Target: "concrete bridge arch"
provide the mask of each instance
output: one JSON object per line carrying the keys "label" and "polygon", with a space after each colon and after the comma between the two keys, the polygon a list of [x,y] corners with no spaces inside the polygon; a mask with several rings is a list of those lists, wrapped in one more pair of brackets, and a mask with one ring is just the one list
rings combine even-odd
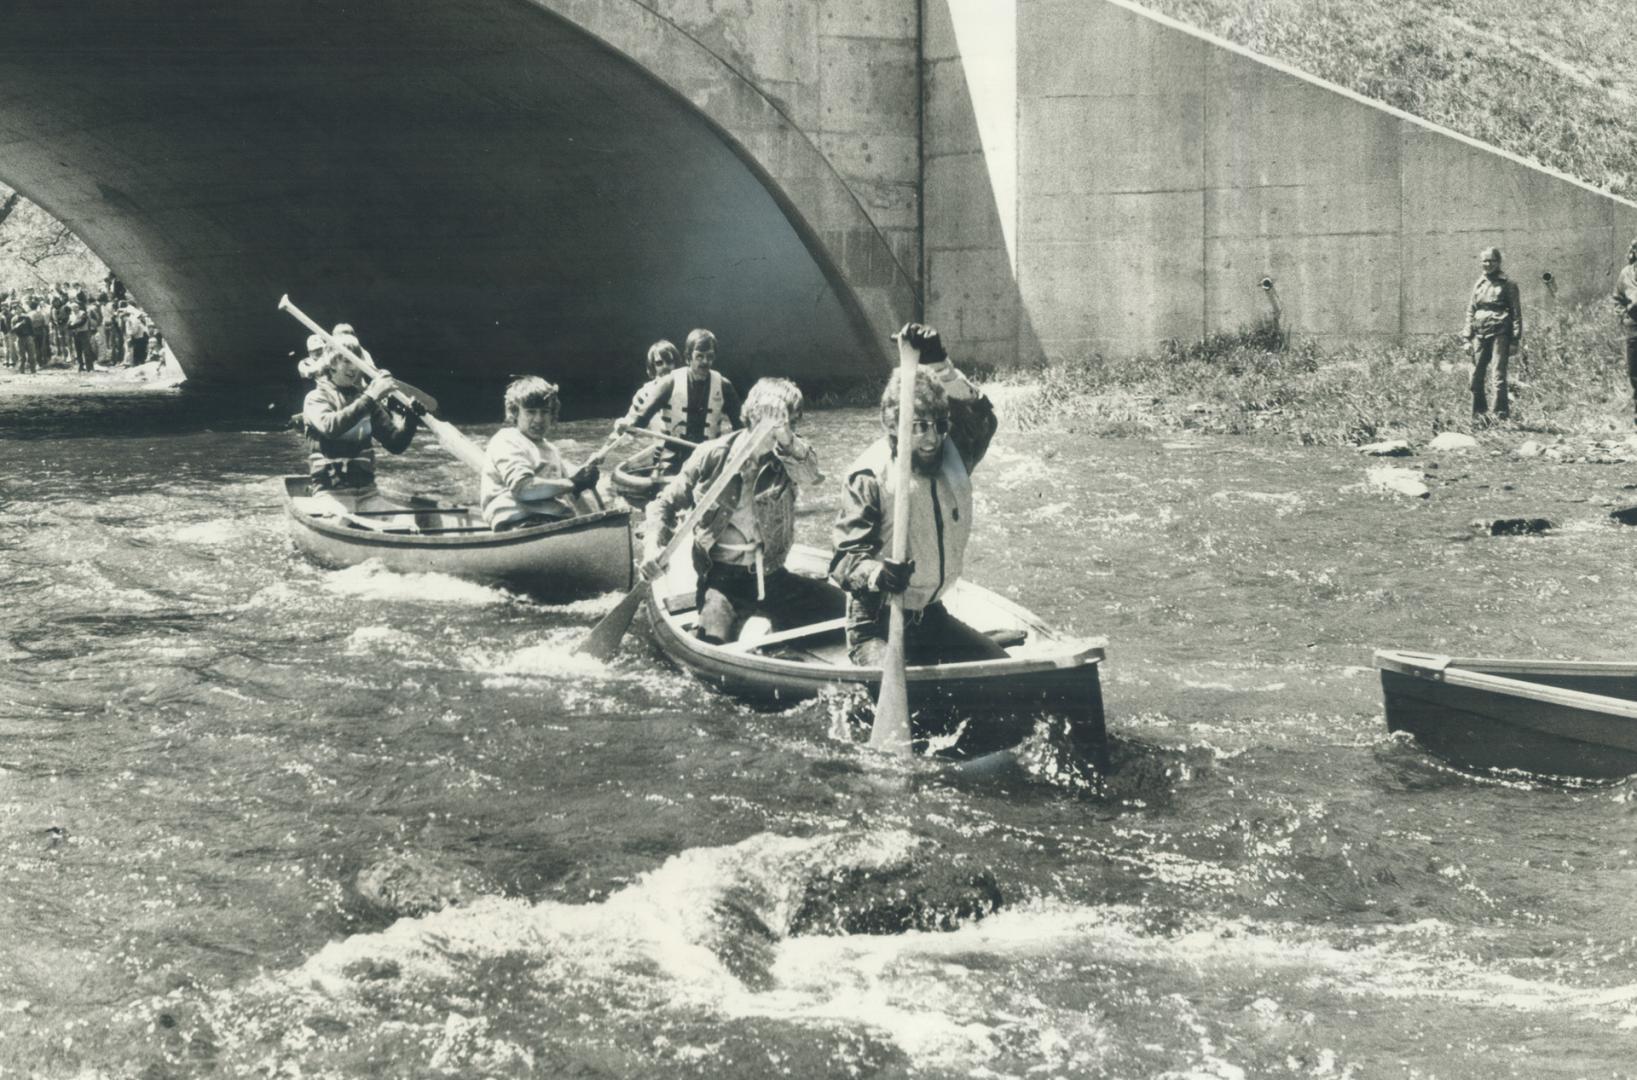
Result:
{"label": "concrete bridge arch", "polygon": [[[128,283],[165,330],[191,378],[204,382],[284,381],[303,332],[273,305],[286,291],[323,323],[347,318],[398,372],[439,389],[488,387],[512,372],[536,371],[588,389],[629,390],[648,342],[709,325],[721,338],[721,365],[732,374],[788,373],[812,384],[853,379],[886,363],[885,332],[916,309],[915,132],[917,50],[913,18],[886,18],[864,51],[879,59],[859,76],[873,99],[850,109],[838,91],[830,131],[809,102],[780,99],[778,80],[762,81],[758,49],[806,67],[789,86],[820,87],[825,14],[791,26],[786,5],[770,5],[770,37],[712,45],[725,21],[681,2],[668,14],[632,0],[363,0],[345,5],[293,0],[227,5],[205,0],[134,6],[122,0],[18,0],[9,6],[0,80],[0,177],[65,221]],[[755,30],[755,11],[744,11],[730,25]],[[898,83],[877,77],[902,62]],[[873,159],[869,140],[892,151]]]}

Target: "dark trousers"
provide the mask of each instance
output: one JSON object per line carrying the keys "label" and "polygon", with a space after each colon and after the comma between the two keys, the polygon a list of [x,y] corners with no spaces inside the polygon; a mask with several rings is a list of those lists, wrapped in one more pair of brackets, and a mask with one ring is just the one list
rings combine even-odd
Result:
{"label": "dark trousers", "polygon": [[1637,413],[1637,335],[1627,336],[1625,343],[1625,354],[1628,378],[1633,392],[1634,413]]}
{"label": "dark trousers", "polygon": [[[941,602],[936,601],[918,613],[905,612],[905,658],[908,665],[923,665],[1004,658],[1007,654],[1003,648],[950,614]],[[877,604],[854,597],[849,599],[847,637],[850,658],[856,666],[879,667],[886,650],[890,609],[885,602]]]}
{"label": "dark trousers", "polygon": [[1509,335],[1499,334],[1495,336],[1476,339],[1473,344],[1474,368],[1471,384],[1474,414],[1488,412],[1486,393],[1486,375],[1493,358],[1495,370],[1496,385],[1495,404],[1497,414],[1503,417],[1509,414],[1508,365],[1513,342]]}
{"label": "dark trousers", "polygon": [[764,572],[764,599],[757,598],[757,577],[754,568],[723,564],[712,564],[699,581],[697,596],[699,613],[697,636],[708,642],[723,643],[736,640],[745,620],[757,614],[767,618],[775,632],[839,616],[840,607],[831,591],[822,583],[794,574],[783,568],[769,569]]}
{"label": "dark trousers", "polygon": [[72,344],[74,357],[79,371],[90,371],[94,369],[95,363],[95,356],[92,343],[91,333],[87,331],[77,331],[72,334]]}

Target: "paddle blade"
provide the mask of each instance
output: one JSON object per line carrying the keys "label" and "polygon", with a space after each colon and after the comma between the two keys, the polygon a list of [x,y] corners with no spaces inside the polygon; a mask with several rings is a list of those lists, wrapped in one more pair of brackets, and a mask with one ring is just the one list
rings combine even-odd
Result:
{"label": "paddle blade", "polygon": [[904,625],[901,599],[895,598],[889,618],[889,633],[886,656],[883,660],[881,682],[876,703],[869,746],[873,749],[905,756],[911,754],[911,735],[904,653]]}
{"label": "paddle blade", "polygon": [[647,582],[642,582],[622,599],[619,604],[601,619],[586,638],[575,650],[576,654],[589,656],[600,661],[607,661],[615,655],[647,590]]}
{"label": "paddle blade", "polygon": [[425,415],[420,418],[422,423],[431,429],[438,441],[452,454],[466,465],[481,475],[486,466],[486,458],[484,453],[479,447],[451,425],[435,416]]}

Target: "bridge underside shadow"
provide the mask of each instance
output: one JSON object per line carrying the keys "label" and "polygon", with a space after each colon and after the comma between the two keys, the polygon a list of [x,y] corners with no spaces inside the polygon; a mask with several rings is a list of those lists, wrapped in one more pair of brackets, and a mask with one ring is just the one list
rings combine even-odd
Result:
{"label": "bridge underside shadow", "polygon": [[647,344],[703,325],[718,332],[721,369],[741,379],[778,372],[810,384],[846,382],[875,371],[881,351],[831,263],[758,172],[706,118],[625,58],[526,0],[361,0],[343,6],[318,0],[172,0],[157,6],[118,0],[13,0],[6,15],[7,46],[0,61],[0,177],[65,221],[127,283],[165,331],[191,379],[206,383],[287,383],[305,331],[274,307],[284,292],[322,323],[352,321],[378,360],[437,393],[488,390],[511,373],[538,372],[587,392],[634,387]]}

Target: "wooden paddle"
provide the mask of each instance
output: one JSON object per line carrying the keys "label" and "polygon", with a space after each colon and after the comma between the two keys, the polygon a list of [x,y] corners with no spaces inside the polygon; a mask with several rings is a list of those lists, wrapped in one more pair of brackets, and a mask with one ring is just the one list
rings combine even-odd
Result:
{"label": "wooden paddle", "polygon": [[[399,382],[394,394],[402,404],[413,409],[430,429],[441,444],[466,465],[481,475],[486,466],[485,452],[453,426],[433,415],[437,404],[436,399],[409,385]],[[367,376],[374,378],[382,374],[374,364],[345,346],[292,303],[286,293],[279,301],[278,308],[288,312],[311,331],[323,338],[327,345],[344,355]]]}
{"label": "wooden paddle", "polygon": [[[677,527],[655,560],[662,569],[681,545],[690,541],[695,529],[708,511],[716,504],[747,461],[762,451],[772,437],[777,425],[770,421],[764,421],[745,437],[725,463],[721,472],[700,498],[693,509]],[[614,655],[651,583],[645,579],[640,581],[615,608],[602,618],[574,652],[605,661]]]}
{"label": "wooden paddle", "polygon": [[[869,746],[874,749],[906,756],[912,751],[905,663],[905,619],[902,593],[890,596],[888,635]],[[895,494],[892,523],[892,560],[903,563],[908,554],[908,536],[913,485],[914,392],[919,353],[900,336],[899,409],[897,432],[897,453],[893,462]]]}
{"label": "wooden paddle", "polygon": [[620,427],[624,422],[619,420],[616,424],[616,433],[655,440],[682,449],[691,451],[697,448],[700,444],[648,429],[629,426]]}

